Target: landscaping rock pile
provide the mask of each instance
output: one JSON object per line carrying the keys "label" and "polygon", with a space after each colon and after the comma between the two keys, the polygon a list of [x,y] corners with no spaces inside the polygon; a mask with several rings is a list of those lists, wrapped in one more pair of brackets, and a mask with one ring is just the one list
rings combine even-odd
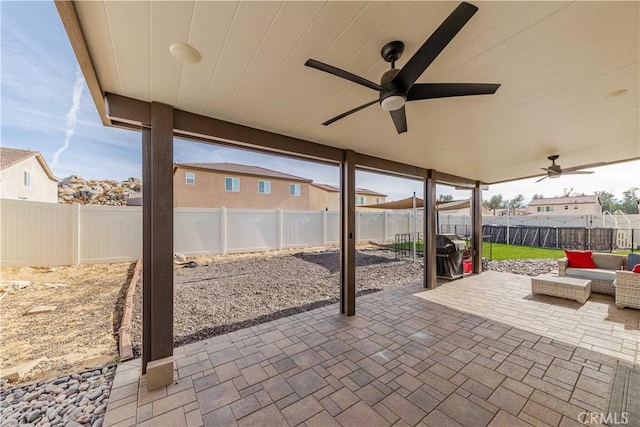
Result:
{"label": "landscaping rock pile", "polygon": [[549,273],[555,270],[557,273],[558,265],[558,259],[523,259],[521,260],[489,261],[487,270],[511,273],[532,276],[536,276],[542,274]]}
{"label": "landscaping rock pile", "polygon": [[105,367],[100,369],[69,375],[54,379],[3,391],[0,394],[0,425],[5,426],[31,425],[40,426],[52,426],[56,425],[101,427],[105,413],[111,388],[111,384],[115,373],[115,367]]}
{"label": "landscaping rock pile", "polygon": [[76,174],[63,179],[58,185],[58,199],[59,203],[73,204],[74,203],[99,205],[126,206],[129,198],[131,194],[139,195],[142,190],[142,184],[139,178],[130,178],[125,181],[103,180],[86,180]]}

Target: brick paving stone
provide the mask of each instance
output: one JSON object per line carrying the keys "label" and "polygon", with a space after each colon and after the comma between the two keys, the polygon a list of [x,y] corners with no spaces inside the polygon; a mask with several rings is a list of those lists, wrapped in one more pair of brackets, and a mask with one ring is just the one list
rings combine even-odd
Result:
{"label": "brick paving stone", "polygon": [[341,427],[331,414],[324,410],[323,411],[315,415],[309,419],[304,422],[307,427]]}
{"label": "brick paving stone", "polygon": [[197,398],[200,410],[202,414],[206,414],[221,407],[229,404],[239,399],[240,396],[233,383],[229,381],[207,389],[197,393]]}
{"label": "brick paving stone", "polygon": [[513,391],[526,398],[530,396],[534,389],[534,388],[521,382],[514,380],[510,378],[506,378],[501,384],[501,386]]}
{"label": "brick paving stone", "polygon": [[[383,419],[387,421],[389,425],[393,424],[397,422],[402,419],[396,414],[392,411],[386,406],[380,402],[373,406],[376,413],[380,415]],[[380,424],[383,425],[385,424]]]}
{"label": "brick paving stone", "polygon": [[533,349],[537,350],[562,359],[569,360],[573,354],[573,350],[568,350],[557,345],[547,344],[539,342],[534,345]]}
{"label": "brick paving stone", "polygon": [[448,380],[457,373],[457,372],[439,363],[436,363],[430,367],[429,370],[430,371],[447,380]]}
{"label": "brick paving stone", "polygon": [[376,378],[363,369],[359,369],[347,375],[347,378],[357,384],[359,388],[364,386],[369,383]]}
{"label": "brick paving stone", "polygon": [[431,355],[429,359],[435,363],[439,363],[447,367],[452,370],[457,372],[465,366],[465,364],[454,358],[450,355],[444,355],[437,352]]}
{"label": "brick paving stone", "polygon": [[500,364],[496,371],[514,379],[520,381],[525,377],[528,372],[528,369],[509,361],[508,358]]}
{"label": "brick paving stone", "polygon": [[200,411],[196,409],[189,412],[188,411],[187,413],[185,409],[185,415],[186,423],[187,427],[203,427],[204,425]]}
{"label": "brick paving stone", "polygon": [[409,395],[407,399],[423,410],[428,413],[434,409],[441,401],[427,393],[420,388]]}
{"label": "brick paving stone", "polygon": [[386,395],[379,390],[372,384],[369,384],[364,387],[356,391],[356,395],[363,401],[370,406],[374,405],[384,398]]}
{"label": "brick paving stone", "polygon": [[516,393],[503,387],[498,387],[493,394],[489,397],[488,402],[489,402],[514,416],[517,416],[525,404],[527,399]]}
{"label": "brick paving stone", "polygon": [[160,399],[156,400],[152,403],[153,409],[153,413],[154,417],[161,414],[183,406],[196,400],[196,395],[195,391],[191,388],[187,389]]}
{"label": "brick paving stone", "polygon": [[141,427],[162,426],[168,426],[179,427],[187,425],[185,416],[182,406],[173,410],[154,417],[144,422],[136,424]]}
{"label": "brick paving stone", "polygon": [[236,420],[248,415],[256,411],[261,408],[261,405],[253,395],[242,398],[232,403],[230,407]]}
{"label": "brick paving stone", "polygon": [[458,423],[454,420],[436,409],[427,415],[421,422],[430,427],[441,427],[445,426],[450,427],[464,427]]}
{"label": "brick paving stone", "polygon": [[466,427],[486,426],[495,415],[490,412],[470,401],[455,393],[453,393],[439,405],[437,409],[452,419]]}
{"label": "brick paving stone", "polygon": [[286,408],[282,409],[282,414],[290,425],[294,426],[299,424],[323,410],[323,406],[312,396],[307,396],[307,397],[294,403]]}
{"label": "brick paving stone", "polygon": [[196,393],[210,387],[214,386],[220,383],[220,381],[216,374],[212,374],[193,380],[193,386]]}
{"label": "brick paving stone", "polygon": [[310,368],[323,362],[324,360],[321,356],[312,349],[309,349],[291,356],[291,358],[298,367],[303,370]]}
{"label": "brick paving stone", "polygon": [[394,380],[403,387],[411,392],[417,390],[423,383],[412,376],[406,373],[402,374]]}
{"label": "brick paving stone", "polygon": [[547,370],[542,379],[546,379],[549,377],[562,382],[569,385],[574,386],[576,383],[579,375],[580,374],[574,371],[566,369],[554,364],[552,364]]}
{"label": "brick paving stone", "polygon": [[290,370],[297,367],[297,366],[290,357],[286,357],[284,358],[272,363],[272,364],[277,371],[281,374]]}
{"label": "brick paving stone", "polygon": [[539,363],[545,366],[549,366],[553,360],[553,356],[535,349],[531,349],[523,347],[517,347],[513,352],[514,355],[519,356],[527,360],[531,361],[535,363]]}
{"label": "brick paving stone", "polygon": [[328,384],[325,380],[312,370],[308,370],[300,373],[287,379],[287,381],[297,394],[302,398],[319,390]]}
{"label": "brick paving stone", "polygon": [[268,374],[264,370],[258,363],[247,368],[241,369],[241,373],[248,385],[253,385],[262,381],[269,378]]}
{"label": "brick paving stone", "polygon": [[[522,409],[522,413],[518,416],[527,420],[529,417],[523,417],[523,413],[528,415],[534,419],[544,423],[547,425],[556,426],[558,425],[563,415],[561,414],[535,402],[536,401],[529,400]],[[532,420],[530,423],[539,424]]]}
{"label": "brick paving stone", "polygon": [[287,425],[286,420],[276,406],[272,404],[257,411],[236,422],[239,427],[251,427],[274,426]]}
{"label": "brick paving stone", "polygon": [[333,400],[328,397],[325,398],[320,400],[321,405],[322,405],[329,414],[334,417],[340,413],[342,412],[342,410]]}
{"label": "brick paving stone", "polygon": [[471,378],[469,378],[462,384],[461,388],[470,392],[483,399],[488,399],[495,390]]}
{"label": "brick paving stone", "polygon": [[601,396],[607,396],[607,394],[600,396],[594,394],[580,389],[575,389],[569,401],[569,402],[585,408],[590,407],[598,409],[596,410],[604,411],[607,407],[607,399]]}
{"label": "brick paving stone", "polygon": [[452,346],[456,348],[455,349],[449,353],[449,356],[465,364],[470,362],[471,361],[476,357],[476,353],[471,352],[473,351],[466,350],[463,348]]}
{"label": "brick paving stone", "polygon": [[460,370],[460,373],[481,383],[491,388],[495,388],[504,380],[505,376],[499,373],[493,371],[473,361]]}
{"label": "brick paving stone", "polygon": [[420,420],[426,416],[426,412],[410,401],[397,393],[393,393],[381,401],[381,403],[411,425],[417,424]]}
{"label": "brick paving stone", "polygon": [[349,345],[338,339],[335,339],[322,344],[321,348],[326,351],[334,357],[347,352],[353,349]]}
{"label": "brick paving stone", "polygon": [[571,391],[549,382],[532,376],[528,375],[523,379],[523,383],[530,386],[535,388],[535,389],[543,391],[567,402],[571,395]]}
{"label": "brick paving stone", "polygon": [[488,427],[529,427],[531,424],[517,418],[510,414],[506,412],[501,410],[495,416],[490,423]]}

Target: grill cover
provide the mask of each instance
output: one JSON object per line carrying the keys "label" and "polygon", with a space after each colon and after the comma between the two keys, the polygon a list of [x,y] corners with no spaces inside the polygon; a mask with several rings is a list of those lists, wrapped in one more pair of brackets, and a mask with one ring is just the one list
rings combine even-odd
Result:
{"label": "grill cover", "polygon": [[453,234],[436,235],[436,271],[438,277],[451,279],[458,278],[463,276],[463,259],[464,255],[467,250],[466,243],[460,236]]}

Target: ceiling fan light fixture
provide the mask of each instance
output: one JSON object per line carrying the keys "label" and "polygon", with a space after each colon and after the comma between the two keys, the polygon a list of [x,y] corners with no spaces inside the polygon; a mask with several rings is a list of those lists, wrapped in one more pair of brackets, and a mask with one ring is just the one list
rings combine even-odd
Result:
{"label": "ceiling fan light fixture", "polygon": [[169,48],[171,55],[178,60],[184,63],[194,64],[199,62],[201,58],[200,53],[196,49],[189,45],[184,43],[174,43]]}
{"label": "ceiling fan light fixture", "polygon": [[381,107],[386,111],[395,111],[403,107],[406,101],[406,98],[400,95],[391,95],[381,100],[380,103]]}

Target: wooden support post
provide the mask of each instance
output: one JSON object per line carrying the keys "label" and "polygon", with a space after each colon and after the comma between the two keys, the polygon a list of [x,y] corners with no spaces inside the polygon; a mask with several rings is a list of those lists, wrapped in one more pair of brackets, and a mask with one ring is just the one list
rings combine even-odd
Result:
{"label": "wooden support post", "polygon": [[428,170],[424,182],[424,250],[424,268],[423,279],[424,287],[428,289],[435,289],[437,285],[436,278],[436,185],[436,170]]}
{"label": "wooden support post", "polygon": [[482,244],[483,240],[482,233],[482,189],[480,181],[476,181],[475,187],[472,191],[472,210],[471,214],[472,220],[472,258],[473,272],[478,274],[482,272]]}
{"label": "wooden support post", "polygon": [[143,130],[143,281],[143,369],[147,374],[147,389],[157,388],[173,382],[173,187],[173,107],[153,101],[151,105],[151,128]]}
{"label": "wooden support post", "polygon": [[355,251],[356,227],[355,192],[355,152],[346,149],[340,170],[341,176],[341,208],[340,212],[341,228],[341,294],[340,313],[349,316],[355,315],[355,296],[356,292],[355,273],[355,265],[356,249]]}

